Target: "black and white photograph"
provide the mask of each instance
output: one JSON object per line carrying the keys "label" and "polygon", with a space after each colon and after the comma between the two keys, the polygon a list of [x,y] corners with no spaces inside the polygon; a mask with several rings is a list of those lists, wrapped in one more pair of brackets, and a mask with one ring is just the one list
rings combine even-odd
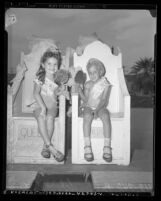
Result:
{"label": "black and white photograph", "polygon": [[134,193],[144,193],[154,197],[154,143],[155,73],[157,30],[156,32],[157,16],[156,4],[140,9],[132,6],[128,9],[120,6],[120,8],[100,6],[94,8],[83,4],[78,6],[54,4],[46,6],[8,6],[5,10],[5,22],[6,46],[7,98],[6,169],[6,185],[5,192],[18,191],[49,193],[87,194]]}

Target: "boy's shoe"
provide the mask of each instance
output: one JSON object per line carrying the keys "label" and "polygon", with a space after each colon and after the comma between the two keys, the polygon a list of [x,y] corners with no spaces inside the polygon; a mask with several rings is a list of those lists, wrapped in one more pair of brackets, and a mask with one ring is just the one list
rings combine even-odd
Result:
{"label": "boy's shoe", "polygon": [[109,146],[104,146],[103,151],[103,159],[107,162],[112,162],[112,156],[111,149],[113,149]]}
{"label": "boy's shoe", "polygon": [[86,161],[90,162],[94,160],[94,157],[91,146],[85,146],[84,148],[86,152],[88,148],[88,152],[86,153],[84,153],[84,157]]}

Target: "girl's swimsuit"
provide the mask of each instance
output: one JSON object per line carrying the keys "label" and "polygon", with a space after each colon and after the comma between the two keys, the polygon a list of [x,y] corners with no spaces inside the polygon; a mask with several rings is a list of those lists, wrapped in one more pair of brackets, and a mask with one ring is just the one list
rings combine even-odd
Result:
{"label": "girl's swimsuit", "polygon": [[[33,81],[36,83],[40,86],[41,86],[41,90],[40,94],[46,106],[47,110],[47,115],[50,115],[55,117],[57,114],[57,99],[54,93],[55,89],[57,89],[58,85],[49,79],[47,78],[45,78],[45,82],[43,83],[39,80],[37,78]],[[41,111],[41,109],[37,102],[35,100],[34,107],[34,113],[37,118],[40,115]]]}

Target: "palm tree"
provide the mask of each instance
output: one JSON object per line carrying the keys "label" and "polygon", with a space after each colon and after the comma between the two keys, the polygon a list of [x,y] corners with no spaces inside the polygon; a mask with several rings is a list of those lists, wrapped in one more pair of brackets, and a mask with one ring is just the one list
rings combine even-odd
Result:
{"label": "palm tree", "polygon": [[134,84],[135,86],[134,88],[138,89],[138,92],[146,94],[153,92],[154,82],[153,78],[154,72],[154,62],[152,58],[143,57],[145,58],[140,58],[139,60],[135,62],[134,66],[132,68],[132,72],[135,73],[136,73],[136,80]]}
{"label": "palm tree", "polygon": [[152,58],[151,58],[143,57],[145,58],[140,58],[139,60],[135,62],[134,66],[132,68],[133,72],[136,72],[136,74],[141,74],[143,73],[150,74],[154,72],[154,62]]}

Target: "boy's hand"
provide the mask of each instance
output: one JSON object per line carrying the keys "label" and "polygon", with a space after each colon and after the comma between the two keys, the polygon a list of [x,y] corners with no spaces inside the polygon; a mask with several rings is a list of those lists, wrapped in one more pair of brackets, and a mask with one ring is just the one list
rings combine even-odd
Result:
{"label": "boy's hand", "polygon": [[96,119],[98,118],[98,111],[97,110],[93,110],[93,114],[95,120]]}
{"label": "boy's hand", "polygon": [[79,85],[78,88],[78,92],[80,95],[83,91],[81,85]]}
{"label": "boy's hand", "polygon": [[81,109],[87,106],[88,105],[84,102],[83,102],[80,107]]}

